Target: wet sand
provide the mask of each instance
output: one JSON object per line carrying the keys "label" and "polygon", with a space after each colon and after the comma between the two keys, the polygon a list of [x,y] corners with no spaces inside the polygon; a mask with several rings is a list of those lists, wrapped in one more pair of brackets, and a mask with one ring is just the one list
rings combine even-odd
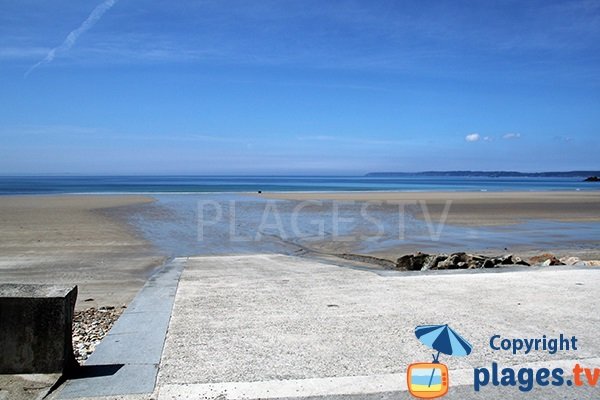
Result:
{"label": "wet sand", "polygon": [[[393,261],[402,255],[420,251],[431,253],[449,253],[463,251],[493,256],[511,253],[526,258],[545,253],[551,253],[561,257],[577,256],[584,260],[600,260],[600,243],[596,234],[600,220],[600,192],[572,192],[337,192],[317,193],[301,192],[251,194],[264,199],[276,199],[297,202],[312,200],[327,202],[354,202],[348,208],[356,210],[353,215],[360,216],[361,202],[374,202],[370,210],[380,210],[380,214],[374,214],[380,221],[387,221],[386,232],[380,239],[372,242],[359,238],[375,226],[359,216],[354,232],[356,240],[342,241],[326,239],[300,243],[308,250],[318,253],[334,255],[347,255],[351,258],[358,259],[365,255]],[[419,231],[419,225],[408,226],[400,240],[392,228],[388,233],[387,227],[398,223],[399,207],[398,203],[402,205],[401,212],[409,222],[413,217],[434,229],[443,228],[440,238],[434,239]],[[449,204],[448,212],[444,216],[444,210]]]}
{"label": "wet sand", "polygon": [[152,202],[152,198],[137,196],[0,196],[0,283],[42,283],[75,284],[79,286],[77,309],[101,306],[117,306],[128,304],[145,282],[148,275],[165,259],[153,246],[142,238],[122,217],[128,208]]}
{"label": "wet sand", "polygon": [[306,200],[363,201],[400,202],[411,208],[417,218],[424,219],[427,212],[432,220],[440,221],[448,201],[450,201],[446,222],[451,224],[467,226],[489,226],[514,224],[530,220],[546,220],[572,222],[600,222],[600,191],[580,192],[572,192],[340,192],[318,193],[265,193],[256,196],[269,199]]}

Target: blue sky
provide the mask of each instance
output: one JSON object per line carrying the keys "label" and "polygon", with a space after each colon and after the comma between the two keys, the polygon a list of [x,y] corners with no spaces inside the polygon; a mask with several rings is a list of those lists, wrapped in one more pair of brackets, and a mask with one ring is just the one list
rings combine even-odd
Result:
{"label": "blue sky", "polygon": [[463,169],[540,171],[545,170],[600,169],[600,1],[266,1],[56,0],[50,1],[0,0],[0,174],[60,173],[321,174],[360,174],[371,171],[406,171]]}

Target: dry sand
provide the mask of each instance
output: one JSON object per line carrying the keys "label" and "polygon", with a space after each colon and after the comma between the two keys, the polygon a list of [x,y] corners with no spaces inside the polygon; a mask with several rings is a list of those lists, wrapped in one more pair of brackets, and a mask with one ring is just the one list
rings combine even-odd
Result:
{"label": "dry sand", "polygon": [[402,202],[411,205],[417,217],[423,218],[425,208],[433,220],[439,221],[448,201],[451,201],[446,222],[459,225],[480,226],[505,225],[517,223],[527,220],[541,219],[559,221],[582,222],[600,221],[600,191],[592,192],[572,191],[570,192],[340,192],[318,193],[264,193],[257,196],[273,199],[306,200],[363,201]]}
{"label": "dry sand", "polygon": [[133,207],[140,204],[151,202],[151,198],[138,196],[0,196],[0,283],[44,283],[75,284],[79,286],[77,309],[95,306],[117,306],[128,304],[145,282],[149,273],[165,259],[147,242],[140,237],[120,216],[124,207]]}

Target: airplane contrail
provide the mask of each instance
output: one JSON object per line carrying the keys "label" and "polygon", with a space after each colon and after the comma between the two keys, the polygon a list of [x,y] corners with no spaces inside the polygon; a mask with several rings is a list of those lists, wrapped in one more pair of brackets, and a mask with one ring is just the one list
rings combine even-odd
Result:
{"label": "airplane contrail", "polygon": [[93,27],[97,22],[109,9],[115,5],[118,0],[105,0],[94,9],[83,23],[76,29],[69,33],[63,43],[49,51],[45,58],[34,65],[25,73],[24,77],[26,77],[37,68],[54,60],[57,54],[59,53],[68,51],[76,42],[81,35]]}

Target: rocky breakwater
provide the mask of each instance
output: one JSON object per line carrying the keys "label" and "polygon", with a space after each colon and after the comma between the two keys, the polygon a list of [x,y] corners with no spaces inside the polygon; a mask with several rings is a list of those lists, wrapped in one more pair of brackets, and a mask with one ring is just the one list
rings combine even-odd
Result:
{"label": "rocky breakwater", "polygon": [[505,255],[497,257],[492,257],[461,252],[449,254],[428,254],[419,252],[414,254],[405,255],[397,259],[396,268],[401,270],[416,271],[437,270],[460,269],[495,268],[502,266],[511,265],[520,265],[529,266],[530,264],[522,259],[513,255]]}
{"label": "rocky breakwater", "polygon": [[529,258],[529,262],[533,265],[550,266],[560,265],[573,266],[579,266],[600,267],[600,260],[583,260],[578,257],[572,256],[568,256],[559,258],[551,253],[545,253],[540,255]]}

